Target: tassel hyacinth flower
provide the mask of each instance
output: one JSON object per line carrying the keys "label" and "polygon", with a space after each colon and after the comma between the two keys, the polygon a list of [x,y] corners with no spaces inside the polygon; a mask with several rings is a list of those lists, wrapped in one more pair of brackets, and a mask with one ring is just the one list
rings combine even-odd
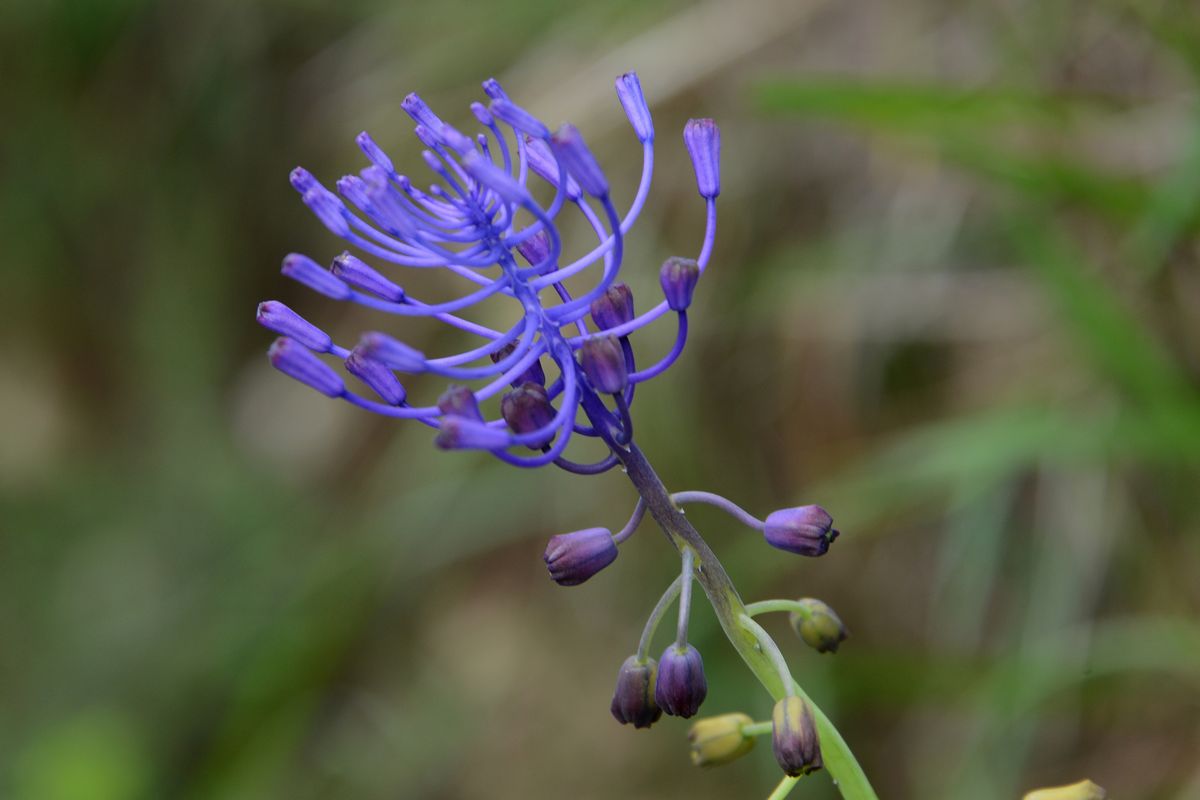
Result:
{"label": "tassel hyacinth flower", "polygon": [[[488,102],[470,105],[478,129],[470,134],[444,121],[414,93],[399,104],[411,118],[434,184],[421,190],[365,131],[356,138],[367,165],[327,187],[302,167],[291,172],[291,184],[321,223],[353,249],[332,257],[328,270],[306,255],[290,254],[283,261],[282,274],[333,301],[350,302],[393,317],[433,319],[472,339],[463,352],[432,357],[386,331],[367,331],[355,343],[340,342],[277,300],[260,303],[256,321],[281,337],[270,347],[270,361],[279,371],[321,393],[381,415],[415,421],[436,430],[434,441],[442,449],[480,450],[517,467],[555,466],[574,473],[593,476],[620,465],[640,495],[629,522],[615,534],[602,526],[553,537],[544,557],[552,578],[565,587],[585,582],[610,565],[648,512],[679,552],[682,570],[652,611],[635,654],[624,661],[611,711],[618,722],[647,728],[665,714],[690,717],[708,694],[700,653],[686,638],[694,582],[700,585],[730,642],[775,701],[803,697],[815,726],[804,743],[807,769],[823,762],[849,800],[876,796],[839,733],[793,680],[779,648],[753,617],[760,612],[797,610],[795,601],[775,600],[745,605],[715,554],[681,511],[689,502],[715,505],[761,534],[775,547],[808,556],[823,556],[836,534],[828,514],[817,505],[785,509],[760,520],[719,495],[702,491],[669,493],[634,441],[632,408],[638,386],[664,373],[681,356],[688,338],[689,312],[713,253],[720,190],[720,130],[712,119],[689,120],[682,133],[704,209],[705,232],[696,257],[670,256],[658,272],[663,297],[636,314],[634,294],[621,280],[626,240],[647,200],[654,166],[655,128],[639,79],[632,71],[616,79],[616,94],[642,150],[641,178],[631,203],[619,210],[607,178],[580,131],[569,123],[553,130],[510,98],[494,79],[482,83]],[[448,301],[425,302],[406,291],[392,269],[441,270],[464,282],[462,295]],[[632,334],[673,313],[677,337],[667,353],[646,367],[635,358]],[[560,223],[571,214],[579,215],[594,237],[580,257],[567,259]],[[673,605],[678,607],[677,635],[656,663],[649,653],[657,626]],[[434,404],[417,404],[409,390],[415,375],[450,384]],[[567,449],[580,438],[601,441],[606,455],[596,460],[573,461]],[[495,328],[478,320],[483,304],[511,308],[510,322]],[[786,776],[772,797],[782,797],[796,779]],[[771,725],[760,724],[743,729],[761,736]],[[703,763],[726,761],[728,757],[701,757]]]}

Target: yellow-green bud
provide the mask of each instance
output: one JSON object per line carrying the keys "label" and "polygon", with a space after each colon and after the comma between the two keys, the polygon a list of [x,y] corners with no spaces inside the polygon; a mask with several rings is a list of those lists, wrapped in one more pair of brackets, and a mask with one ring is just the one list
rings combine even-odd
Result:
{"label": "yellow-green bud", "polygon": [[807,703],[800,696],[789,696],[780,700],[774,708],[772,742],[776,760],[787,775],[792,776],[806,775],[823,767],[815,721],[812,712]]}
{"label": "yellow-green bud", "polygon": [[802,598],[797,602],[802,608],[798,611],[789,612],[789,621],[796,634],[807,644],[821,653],[837,651],[839,644],[847,638],[849,633],[845,626],[833,610],[825,603],[814,598]]}
{"label": "yellow-green bud", "polygon": [[744,713],[730,713],[697,720],[689,730],[688,735],[692,763],[697,766],[711,766],[728,763],[751,751],[756,739],[743,733],[744,726],[752,724],[752,719]]}
{"label": "yellow-green bud", "polygon": [[1085,779],[1076,783],[1064,786],[1039,789],[1027,793],[1023,796],[1023,800],[1104,800],[1107,796],[1106,790],[1089,780]]}

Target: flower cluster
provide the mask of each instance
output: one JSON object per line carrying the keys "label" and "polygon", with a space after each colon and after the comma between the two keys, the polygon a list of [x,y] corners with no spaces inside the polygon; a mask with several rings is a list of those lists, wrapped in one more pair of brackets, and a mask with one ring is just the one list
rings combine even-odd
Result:
{"label": "flower cluster", "polygon": [[[481,340],[478,346],[457,354],[432,358],[386,332],[367,332],[349,349],[278,301],[266,301],[258,307],[258,323],[282,336],[269,350],[273,366],[322,393],[386,416],[414,419],[437,429],[436,444],[445,449],[482,449],[513,465],[531,467],[554,463],[573,472],[596,473],[614,466],[615,457],[584,465],[562,456],[573,435],[626,444],[633,434],[629,409],[636,385],[664,372],[679,356],[688,337],[687,311],[712,249],[719,182],[720,133],[711,119],[690,120],[683,135],[707,209],[706,237],[697,259],[669,258],[659,272],[664,300],[637,316],[630,288],[618,281],[626,236],[646,202],[652,176],[655,130],[637,75],[630,72],[616,79],[616,94],[643,149],[642,177],[634,199],[622,216],[614,205],[606,177],[577,128],[567,124],[554,131],[512,100],[494,79],[482,83],[490,103],[470,105],[481,131],[472,137],[443,121],[414,93],[400,104],[416,124],[414,133],[426,148],[422,158],[437,180],[425,191],[416,186],[365,131],[356,138],[369,166],[336,182],[336,194],[301,167],[292,172],[291,183],[323,225],[371,260],[410,268],[446,270],[478,288],[450,302],[423,303],[357,255],[342,252],[326,270],[304,254],[285,257],[282,273],[330,299],[352,302],[399,317],[431,317]],[[678,335],[670,352],[655,364],[638,370],[628,335],[671,311],[678,317]],[[558,218],[570,208],[580,214],[596,235],[591,251],[565,265]],[[412,405],[400,376],[427,373],[455,382],[435,405]],[[461,315],[489,298],[508,298],[518,318],[506,331],[494,329]],[[596,265],[599,269],[587,292],[572,297],[564,281]],[[353,391],[322,355],[333,356],[370,394]],[[488,419],[481,404],[500,394],[499,418]],[[554,191],[548,206],[534,199],[537,181]]]}

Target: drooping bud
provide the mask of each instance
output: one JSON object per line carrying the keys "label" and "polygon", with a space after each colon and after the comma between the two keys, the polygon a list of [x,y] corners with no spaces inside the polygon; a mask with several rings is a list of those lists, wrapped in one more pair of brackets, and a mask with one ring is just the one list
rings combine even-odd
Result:
{"label": "drooping bud", "polygon": [[347,300],[351,295],[351,290],[343,281],[305,255],[292,253],[283,258],[281,270],[282,274],[310,288],[319,293],[336,300]]}
{"label": "drooping bud", "polygon": [[802,608],[789,613],[789,622],[799,638],[820,653],[836,652],[841,642],[849,636],[847,628],[834,611],[826,603],[814,598],[801,598],[798,602]]}
{"label": "drooping bud", "polygon": [[609,190],[606,178],[578,130],[570,124],[565,124],[551,137],[551,146],[562,162],[584,191],[591,195],[599,198],[607,195]]}
{"label": "drooping bud", "polygon": [[618,554],[618,549],[609,530],[602,528],[591,528],[552,537],[543,555],[552,580],[563,586],[573,586],[581,584],[614,561]]}
{"label": "drooping bud", "polygon": [[686,124],[683,135],[686,147],[691,158],[696,177],[699,194],[706,199],[716,198],[720,192],[720,175],[719,171],[720,149],[720,130],[712,119],[692,119]]}
{"label": "drooping bud", "polygon": [[623,108],[639,140],[644,143],[654,140],[654,129],[652,119],[638,77],[635,72],[629,72],[618,77],[615,82],[616,92]]}
{"label": "drooping bud", "polygon": [[[550,402],[544,385],[527,381],[501,399],[501,414],[511,430],[518,434],[532,433],[551,424],[556,416],[556,411]],[[555,431],[551,429],[527,446],[533,449],[539,449],[554,439]]]}
{"label": "drooping bud", "polygon": [[700,275],[699,265],[696,261],[680,257],[670,257],[663,264],[660,270],[660,284],[669,307],[675,311],[684,311],[691,305],[694,290]]}
{"label": "drooping bud", "polygon": [[550,239],[545,230],[540,230],[515,247],[521,255],[532,267],[548,259],[551,249]]}
{"label": "drooping bud", "polygon": [[533,115],[518,105],[506,99],[496,99],[490,105],[489,109],[494,117],[501,120],[521,132],[539,139],[544,139],[550,136],[550,130]]}
{"label": "drooping bud", "polygon": [[406,298],[403,288],[393,282],[349,252],[344,252],[332,261],[331,272],[350,285],[370,292],[392,302],[401,302]]}
{"label": "drooping bud", "polygon": [[778,701],[773,712],[773,726],[772,741],[775,758],[785,773],[790,776],[806,775],[823,767],[815,721],[811,709],[804,699],[798,696],[789,696]]}
{"label": "drooping bud", "polygon": [[269,358],[273,366],[285,374],[330,397],[340,397],[345,390],[343,381],[333,370],[310,351],[298,342],[287,338],[278,338],[268,350]]}
{"label": "drooping bud", "polygon": [[458,385],[452,385],[440,396],[437,402],[438,409],[447,417],[456,417],[471,420],[482,423],[483,419],[475,394],[469,387]]}
{"label": "drooping bud", "polygon": [[[524,372],[514,377],[510,384],[515,388],[527,383],[532,383],[544,386],[546,381],[545,374],[539,359],[534,361]],[[516,349],[516,343],[512,342],[490,355],[491,360],[496,363],[509,356]]]}
{"label": "drooping bud", "polygon": [[1085,779],[1073,784],[1056,787],[1051,787],[1034,790],[1024,794],[1022,800],[1104,800],[1108,797],[1107,792],[1103,788],[1091,781]]}
{"label": "drooping bud", "polygon": [[615,337],[607,336],[587,339],[580,348],[580,360],[589,383],[599,393],[613,394],[623,391],[628,383],[628,373],[625,358],[621,348]]}
{"label": "drooping bud", "polygon": [[636,728],[648,728],[661,717],[662,712],[653,697],[657,671],[657,662],[651,658],[641,660],[635,655],[627,658],[620,668],[610,709],[614,718],[622,724],[631,724]]}
{"label": "drooping bud", "polygon": [[412,374],[425,371],[425,359],[424,354],[408,345],[385,334],[377,332],[364,333],[356,349],[365,356],[381,362],[394,369]]}
{"label": "drooping bud", "polygon": [[655,700],[666,714],[687,718],[693,716],[699,709],[707,694],[707,684],[701,656],[697,649],[689,644],[682,647],[672,643],[660,658],[655,690]]}
{"label": "drooping bud", "polygon": [[808,505],[774,512],[765,519],[764,536],[769,544],[779,549],[806,556],[815,557],[825,554],[840,532],[832,528],[832,518],[820,505]]}
{"label": "drooping bud", "polygon": [[439,432],[435,439],[435,445],[442,449],[471,449],[496,450],[509,446],[510,440],[505,432],[461,416],[446,416],[441,419]]}
{"label": "drooping bud", "polygon": [[755,737],[743,734],[743,727],[754,723],[750,717],[742,713],[731,713],[702,719],[693,723],[688,733],[691,760],[694,765],[704,767],[725,764],[737,759],[751,750],[755,742]]}
{"label": "drooping bud", "polygon": [[332,340],[326,333],[310,323],[284,304],[278,301],[271,300],[260,303],[257,308],[256,319],[258,323],[267,329],[298,342],[308,349],[319,352],[328,352],[332,346]]}
{"label": "drooping bud", "polygon": [[561,184],[561,175],[565,175],[565,184],[562,188],[567,198],[571,200],[577,200],[581,195],[581,190],[578,183],[564,170],[560,173],[559,165],[552,152],[550,147],[544,140],[526,137],[526,154],[529,167],[532,171],[552,186],[557,187]]}
{"label": "drooping bud", "polygon": [[634,318],[634,304],[632,292],[624,282],[618,282],[609,286],[606,291],[592,302],[590,309],[592,319],[598,328],[602,330],[607,330],[629,322]]}
{"label": "drooping bud", "polygon": [[396,406],[402,405],[406,398],[406,391],[401,383],[387,366],[378,361],[365,357],[358,351],[353,351],[344,361],[346,369],[369,387],[386,403]]}

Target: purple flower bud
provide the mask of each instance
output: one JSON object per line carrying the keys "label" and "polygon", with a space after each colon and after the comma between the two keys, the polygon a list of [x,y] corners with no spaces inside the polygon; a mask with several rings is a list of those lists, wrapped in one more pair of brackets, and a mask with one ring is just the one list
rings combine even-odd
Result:
{"label": "purple flower bud", "polygon": [[831,543],[840,533],[832,527],[832,517],[819,505],[808,505],[773,512],[765,520],[764,534],[767,542],[776,548],[802,555],[813,557],[820,556],[826,553]]}
{"label": "purple flower bud", "polygon": [[337,181],[336,188],[340,194],[356,207],[365,213],[369,213],[372,206],[366,181],[359,176],[347,175]]}
{"label": "purple flower bud", "polygon": [[551,145],[554,151],[562,161],[567,170],[575,179],[583,190],[589,194],[598,198],[606,196],[609,190],[606,178],[578,130],[570,124],[565,124],[551,137]]}
{"label": "purple flower bud", "polygon": [[508,99],[507,95],[501,87],[499,83],[493,78],[489,78],[482,83],[485,94],[494,100],[499,99]]}
{"label": "purple flower bud", "polygon": [[697,649],[690,644],[682,647],[672,643],[660,657],[655,690],[655,700],[666,714],[687,718],[696,714],[707,695],[707,685],[701,656]]}
{"label": "purple flower bud", "polygon": [[675,311],[684,311],[691,305],[694,290],[700,275],[699,265],[696,261],[680,257],[670,257],[663,264],[660,270],[660,283],[669,307]]}
{"label": "purple flower bud", "polygon": [[629,322],[635,317],[634,304],[632,292],[625,283],[618,282],[611,285],[602,295],[592,302],[590,310],[592,318],[597,327],[602,330],[607,330]]}
{"label": "purple flower bud", "polygon": [[472,112],[481,125],[489,128],[493,123],[493,119],[490,112],[482,103],[476,102],[471,102],[470,107]]}
{"label": "purple flower bud", "polygon": [[655,702],[654,691],[658,664],[651,657],[640,661],[636,655],[626,659],[620,668],[610,710],[615,719],[622,724],[631,724],[636,728],[648,728],[661,717],[662,711]]}
{"label": "purple flower bud", "polygon": [[644,143],[654,140],[654,129],[652,119],[642,89],[638,76],[633,72],[628,72],[618,77],[615,82],[615,86],[618,97],[631,124],[639,140]]}
{"label": "purple flower bud", "polygon": [[[515,388],[525,383],[545,384],[545,374],[539,359],[534,361],[528,369],[514,378],[511,385]],[[516,348],[516,342],[511,342],[489,356],[493,362],[497,363],[511,354]]]}
{"label": "purple flower bud", "polygon": [[619,553],[610,531],[603,528],[591,528],[570,533],[557,535],[550,539],[543,558],[553,580],[562,586],[573,586],[581,584],[614,561]]}
{"label": "purple flower bud", "polygon": [[686,147],[692,160],[699,193],[702,197],[710,199],[718,196],[720,192],[719,160],[720,156],[720,130],[712,119],[692,119],[686,124],[683,135]]}
{"label": "purple flower bud", "polygon": [[580,359],[586,376],[593,389],[601,393],[615,394],[624,390],[628,384],[628,373],[624,354],[615,337],[608,336],[587,339],[580,348]]}
{"label": "purple flower bud", "polygon": [[367,132],[363,131],[356,138],[356,142],[364,154],[371,163],[379,167],[388,173],[394,173],[394,168],[393,163],[390,159]]}
{"label": "purple flower bud", "polygon": [[[560,171],[559,166],[548,144],[544,140],[526,137],[526,151],[528,165],[532,171],[552,186],[556,187],[560,186]],[[581,195],[579,184],[568,174],[566,174],[566,184],[562,189],[569,200],[577,200]]]}
{"label": "purple flower bud", "polygon": [[386,403],[396,406],[403,404],[406,398],[406,391],[393,372],[383,363],[363,356],[361,352],[353,351],[344,361],[347,371],[358,378],[369,387]]}
{"label": "purple flower bud", "polygon": [[307,286],[317,292],[336,300],[345,300],[350,298],[351,290],[344,282],[317,264],[310,258],[301,254],[291,253],[283,259],[281,270],[282,274]]}
{"label": "purple flower bud", "polygon": [[[527,381],[501,399],[501,415],[511,430],[518,434],[532,433],[550,424],[556,416],[556,411],[549,401],[547,390],[540,384]],[[539,449],[553,440],[556,432],[551,429],[537,440],[528,444],[529,449]]]}
{"label": "purple flower bud", "polygon": [[315,188],[320,188],[320,184],[311,173],[302,167],[295,167],[289,175],[289,181],[293,188],[302,195]]}
{"label": "purple flower bud", "polygon": [[332,274],[349,284],[372,293],[392,302],[402,302],[405,298],[404,290],[349,252],[344,252],[333,260],[331,267]]}
{"label": "purple flower bud", "polygon": [[432,111],[416,93],[409,93],[401,103],[402,109],[416,122],[433,131],[439,130],[443,124],[441,119]]}
{"label": "purple flower bud", "polygon": [[800,609],[789,613],[789,623],[799,638],[820,653],[836,652],[841,642],[850,636],[847,628],[834,611],[826,603],[814,598],[803,598],[798,601]]}
{"label": "purple flower bud", "polygon": [[532,199],[527,190],[510,175],[496,166],[487,158],[477,152],[473,151],[462,158],[461,164],[472,177],[483,185],[495,192],[505,201],[516,204],[526,206],[532,204]]}
{"label": "purple flower bud", "polygon": [[343,382],[335,372],[315,355],[298,342],[287,338],[278,338],[267,351],[272,365],[287,375],[330,397],[340,397],[345,391]]}
{"label": "purple flower bud", "polygon": [[544,139],[550,136],[550,130],[539,120],[523,108],[505,99],[497,99],[491,103],[489,109],[494,117],[508,124],[517,130],[539,139]]}
{"label": "purple flower bud", "polygon": [[319,352],[328,352],[332,346],[331,338],[324,332],[301,317],[283,303],[271,300],[260,303],[257,309],[256,319],[259,324],[268,329],[298,342],[308,349]]}
{"label": "purple flower bud", "polygon": [[502,431],[460,416],[447,416],[442,419],[439,433],[435,439],[435,445],[442,449],[467,449],[498,450],[510,445],[508,434]]}
{"label": "purple flower bud", "polygon": [[445,417],[457,417],[483,423],[483,418],[476,396],[468,387],[460,385],[451,385],[438,399],[437,406]]}
{"label": "purple flower bud", "polygon": [[362,336],[356,349],[366,357],[379,361],[392,368],[409,373],[423,372],[425,368],[425,357],[421,352],[385,334],[377,332],[368,332]]}
{"label": "purple flower bud", "polygon": [[812,711],[804,699],[798,696],[789,696],[780,700],[774,707],[772,743],[776,760],[786,774],[793,777],[808,774],[822,768],[822,762],[817,731]]}
{"label": "purple flower bud", "polygon": [[550,255],[551,247],[550,239],[545,230],[540,230],[519,244],[516,248],[521,255],[531,266],[542,263]]}
{"label": "purple flower bud", "polygon": [[302,197],[303,201],[328,229],[336,235],[341,236],[347,236],[350,232],[349,223],[346,218],[346,209],[339,199],[335,195],[323,188],[318,186],[305,192]]}

